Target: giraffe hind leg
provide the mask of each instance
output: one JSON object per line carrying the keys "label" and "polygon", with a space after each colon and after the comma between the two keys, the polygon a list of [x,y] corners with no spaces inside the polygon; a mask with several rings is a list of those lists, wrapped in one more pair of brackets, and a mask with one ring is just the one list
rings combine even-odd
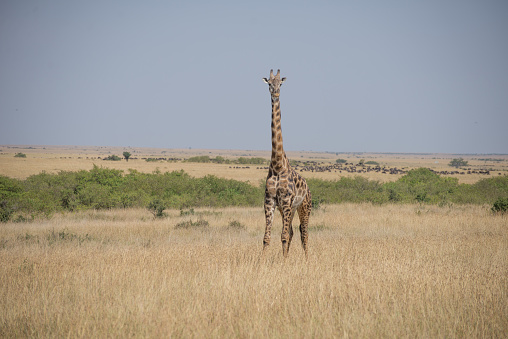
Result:
{"label": "giraffe hind leg", "polygon": [[290,207],[288,206],[281,209],[283,222],[283,226],[282,230],[281,237],[283,252],[283,256],[286,258],[288,255],[289,247],[293,233],[291,222],[291,218],[293,214]]}
{"label": "giraffe hind leg", "polygon": [[292,222],[290,222],[289,227],[289,236],[288,245],[288,249],[287,249],[289,253],[289,251],[290,246],[293,236],[294,231],[293,233],[293,231]]}
{"label": "giraffe hind leg", "polygon": [[312,207],[311,200],[310,191],[306,197],[305,201],[302,204],[298,209],[298,213],[300,221],[300,233],[302,245],[306,257],[308,253],[307,245],[308,237],[308,227],[309,219]]}
{"label": "giraffe hind leg", "polygon": [[289,235],[287,246],[287,252],[289,252],[289,250],[293,236],[294,232],[293,231],[293,220],[296,210],[292,208],[291,207],[289,218],[289,223],[288,227]]}

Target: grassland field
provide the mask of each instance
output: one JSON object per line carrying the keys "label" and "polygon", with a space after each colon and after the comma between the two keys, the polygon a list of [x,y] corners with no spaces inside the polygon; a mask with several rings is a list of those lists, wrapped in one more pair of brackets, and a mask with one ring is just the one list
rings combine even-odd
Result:
{"label": "grassland field", "polygon": [[[261,157],[269,160],[271,151],[237,150],[170,149],[119,147],[65,146],[26,146],[0,145],[0,175],[5,175],[13,178],[24,179],[29,176],[44,171],[51,173],[63,171],[91,170],[94,165],[126,171],[132,169],[148,173],[158,170],[162,172],[182,170],[197,178],[210,174],[230,179],[250,182],[255,185],[266,178],[267,171],[258,166],[234,166],[226,164],[184,162],[184,160],[194,156],[206,155],[212,157],[221,156],[227,159],[236,159],[240,157]],[[473,170],[486,169],[492,170],[490,176],[508,175],[508,155],[468,155],[446,154],[412,154],[376,153],[297,152],[289,151],[288,156],[291,160],[310,161],[322,164],[333,164],[339,158],[355,164],[361,160],[378,162],[381,166],[394,167],[407,170],[423,167],[438,171],[449,171],[456,170],[447,164],[454,158],[463,158],[469,163],[468,167]],[[366,173],[312,172],[308,171],[303,173],[305,177],[329,180],[336,180],[343,176],[353,177],[358,175],[381,182],[394,181],[400,178],[402,174],[385,174],[373,172]],[[481,174],[454,174],[448,176],[458,178],[459,182],[470,184],[488,176]],[[101,159],[111,155],[122,156],[125,151],[132,153],[130,161],[105,161]],[[146,162],[145,158],[181,159],[177,161],[168,161]],[[15,153],[25,153],[27,158],[14,158]]]}
{"label": "grassland field", "polygon": [[[276,219],[269,250],[261,255],[264,216],[262,208],[199,208],[182,211],[169,209],[167,218],[156,219],[145,209],[93,210],[57,213],[50,218],[26,222],[0,223],[0,338],[36,337],[96,337],[257,338],[261,337],[416,338],[505,338],[508,331],[508,215],[490,213],[490,206],[466,205],[385,204],[381,205],[344,203],[339,205],[322,205],[313,211],[310,222],[308,259],[303,255],[295,216],[296,229],[288,260],[283,260],[280,239],[281,221]],[[46,171],[91,169],[93,164],[127,171],[130,167],[143,172],[184,170],[193,176],[215,175],[258,184],[267,175],[265,170],[231,168],[227,165],[174,162],[145,162],[142,157],[185,158],[196,155],[239,157],[269,157],[268,152],[195,150],[156,150],[124,148],[24,147],[0,146],[0,174],[20,178]],[[387,166],[444,168],[455,155],[338,154],[289,151],[288,157],[333,163],[337,158],[374,160]],[[475,168],[487,166],[504,175],[507,161],[489,162],[477,158],[507,158],[503,156],[475,156],[462,156]],[[121,153],[128,150],[138,160],[102,161],[98,157]],[[304,175],[333,180],[340,174],[304,172]],[[471,177],[459,176],[461,182],[471,183],[485,176]],[[399,176],[381,175],[378,180],[394,180]],[[24,152],[28,158],[13,158],[16,152]]]}

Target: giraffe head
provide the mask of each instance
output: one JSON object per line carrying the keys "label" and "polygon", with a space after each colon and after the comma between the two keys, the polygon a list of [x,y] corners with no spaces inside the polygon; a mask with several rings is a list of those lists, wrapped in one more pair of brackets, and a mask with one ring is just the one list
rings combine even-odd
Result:
{"label": "giraffe head", "polygon": [[273,70],[270,71],[270,77],[269,79],[265,78],[262,79],[265,83],[269,84],[269,90],[272,96],[279,97],[280,93],[280,87],[282,84],[286,79],[285,77],[281,78],[280,77],[280,68],[275,76],[273,74]]}

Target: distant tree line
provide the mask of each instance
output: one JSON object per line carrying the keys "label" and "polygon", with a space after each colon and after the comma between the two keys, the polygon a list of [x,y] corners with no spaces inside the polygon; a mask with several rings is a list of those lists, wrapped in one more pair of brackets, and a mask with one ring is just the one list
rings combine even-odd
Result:
{"label": "distant tree line", "polygon": [[217,156],[214,158],[207,156],[195,156],[185,160],[186,162],[205,163],[229,164],[236,164],[245,165],[249,164],[256,165],[268,165],[268,160],[260,157],[249,157],[251,158],[244,157],[240,157],[236,159],[228,159],[221,156]]}

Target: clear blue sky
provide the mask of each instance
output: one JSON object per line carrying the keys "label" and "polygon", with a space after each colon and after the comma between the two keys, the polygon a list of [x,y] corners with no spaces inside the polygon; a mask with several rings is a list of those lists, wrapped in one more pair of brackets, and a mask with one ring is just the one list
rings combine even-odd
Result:
{"label": "clear blue sky", "polygon": [[0,4],[0,144],[82,145],[270,150],[270,107],[268,87],[262,80],[272,68],[288,78],[281,90],[282,127],[285,149],[344,152],[508,153],[508,1],[376,1],[88,1],[4,0]]}

